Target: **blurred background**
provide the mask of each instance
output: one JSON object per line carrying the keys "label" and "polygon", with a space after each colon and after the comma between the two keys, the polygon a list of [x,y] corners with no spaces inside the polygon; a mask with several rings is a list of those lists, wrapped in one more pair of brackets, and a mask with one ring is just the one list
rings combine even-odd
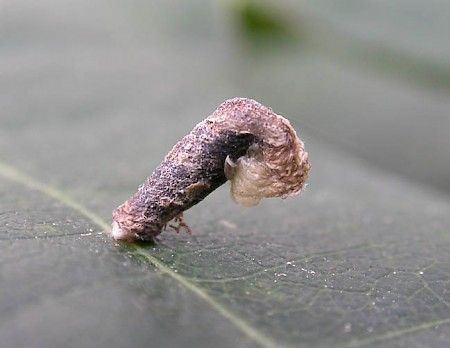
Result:
{"label": "blurred background", "polygon": [[[67,155],[68,142],[56,137],[52,140],[51,130],[55,122],[65,122],[67,127],[96,118],[101,123],[92,125],[92,133],[77,134],[73,140],[86,151],[92,150],[102,122],[116,123],[114,140],[132,142],[126,133],[135,133],[135,138],[145,137],[145,127],[160,127],[155,123],[183,122],[184,115],[198,115],[198,120],[209,114],[223,100],[236,96],[252,97],[291,119],[301,135],[320,139],[384,168],[448,193],[450,189],[450,97],[450,3],[444,0],[422,1],[398,0],[359,1],[355,0],[281,1],[140,1],[13,1],[3,0],[0,4],[0,94],[1,112],[0,144],[4,158],[12,157],[26,168],[30,148],[47,154],[42,159],[50,164]],[[32,139],[11,153],[8,140],[26,132]],[[178,138],[163,136],[153,142],[169,147]],[[47,134],[45,144],[38,141],[40,130]],[[166,110],[164,117],[153,111]],[[187,132],[193,125],[189,121],[185,127]],[[118,149],[117,160],[124,155]]]}

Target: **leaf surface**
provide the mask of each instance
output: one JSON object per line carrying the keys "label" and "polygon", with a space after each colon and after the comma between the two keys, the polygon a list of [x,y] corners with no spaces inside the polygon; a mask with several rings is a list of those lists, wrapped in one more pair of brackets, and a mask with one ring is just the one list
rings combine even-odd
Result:
{"label": "leaf surface", "polygon": [[[247,71],[248,85],[238,85],[233,75],[240,63],[229,52],[234,44],[214,45],[228,34],[210,27],[208,6],[181,5],[177,13],[169,4],[156,8],[142,4],[118,9],[100,1],[96,6],[74,1],[65,6],[54,3],[40,14],[12,2],[6,6],[0,26],[5,35],[4,55],[9,61],[1,65],[4,109],[0,129],[0,345],[5,347],[82,346],[111,347],[185,346],[248,347],[302,346],[332,347],[447,346],[450,341],[450,202],[448,195],[379,167],[333,145],[325,135],[321,138],[303,124],[302,112],[295,113],[296,100],[287,101],[275,93],[274,104],[282,104],[295,115],[289,117],[305,141],[313,165],[308,188],[300,196],[284,200],[266,200],[253,209],[243,209],[230,202],[227,184],[185,214],[194,237],[166,230],[155,244],[117,244],[107,235],[113,209],[132,194],[175,143],[225,99],[244,87],[248,96],[269,93]],[[305,61],[303,73],[314,72],[316,66]],[[158,17],[173,13],[171,26]],[[295,61],[289,61],[284,68],[292,72]],[[265,61],[255,68],[267,67]],[[272,56],[278,67],[281,61]]]}

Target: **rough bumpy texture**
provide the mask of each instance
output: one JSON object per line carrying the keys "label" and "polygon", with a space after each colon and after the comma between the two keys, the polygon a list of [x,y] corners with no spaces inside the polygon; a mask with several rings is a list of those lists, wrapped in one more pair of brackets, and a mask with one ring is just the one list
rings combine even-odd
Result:
{"label": "rough bumpy texture", "polygon": [[228,179],[231,183],[231,195],[236,202],[245,206],[254,206],[264,197],[286,197],[299,193],[304,186],[310,168],[307,152],[288,121],[254,100],[243,98],[234,98],[225,102],[210,116],[200,123],[174,147],[152,174],[139,189],[137,193],[113,212],[112,236],[116,239],[128,241],[151,240],[160,233],[169,221],[180,216],[183,212],[199,202]]}

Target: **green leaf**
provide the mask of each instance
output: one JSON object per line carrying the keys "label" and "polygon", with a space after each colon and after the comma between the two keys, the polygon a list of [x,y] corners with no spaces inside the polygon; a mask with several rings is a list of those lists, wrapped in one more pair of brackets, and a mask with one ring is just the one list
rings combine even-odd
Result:
{"label": "green leaf", "polygon": [[[371,113],[360,113],[353,98],[371,101],[375,77],[356,69],[349,72],[359,88],[334,89],[337,77],[310,56],[299,64],[293,56],[271,57],[269,61],[252,61],[256,70],[240,71],[245,57],[233,58],[233,44],[228,42],[226,30],[213,30],[208,20],[211,9],[203,3],[109,5],[75,1],[63,5],[54,3],[40,12],[15,2],[6,5],[0,17],[5,63],[0,66],[1,71],[0,170],[0,342],[2,347],[122,347],[175,346],[256,347],[338,347],[447,346],[450,342],[450,201],[447,193],[391,172],[396,168],[357,158],[348,148],[335,146],[326,108],[337,112],[336,126],[364,130],[361,124],[373,125]],[[253,209],[242,209],[231,202],[225,185],[185,214],[193,236],[166,230],[154,244],[117,244],[107,235],[113,209],[131,195],[177,140],[237,90],[257,99],[280,113],[285,110],[309,150],[312,166],[309,186],[300,196],[284,200],[266,200]],[[379,121],[372,129],[392,152],[410,135]],[[301,90],[294,82],[296,68],[303,77],[322,72],[323,84],[317,83],[310,100],[296,98]],[[311,110],[323,132],[315,133],[303,111]],[[402,98],[385,107],[388,119],[401,109]],[[409,91],[387,79],[382,84],[400,94]],[[445,168],[432,161],[435,175],[443,175]],[[379,152],[378,143],[365,142],[371,151]],[[417,92],[421,102],[432,90]],[[147,19],[145,27],[136,17]],[[426,142],[423,151],[434,148]],[[408,157],[396,157],[405,164]],[[218,39],[224,47],[213,46]],[[196,16],[184,18],[186,11]]]}
{"label": "green leaf", "polygon": [[286,45],[295,43],[295,32],[290,18],[287,13],[283,13],[275,6],[269,6],[265,5],[260,2],[250,1],[234,1],[232,8],[232,19],[236,24],[240,36],[244,39],[246,44],[255,49],[261,54],[260,50],[267,51],[267,45],[279,44],[282,43]]}

